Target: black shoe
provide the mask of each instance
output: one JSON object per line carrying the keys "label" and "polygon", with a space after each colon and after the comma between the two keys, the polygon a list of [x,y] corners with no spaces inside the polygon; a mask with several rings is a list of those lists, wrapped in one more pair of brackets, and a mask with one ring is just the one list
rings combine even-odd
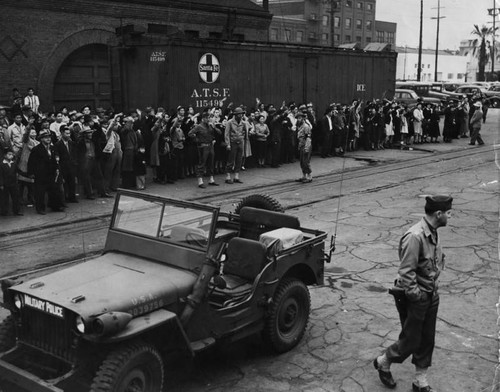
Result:
{"label": "black shoe", "polygon": [[234,181],[232,182],[237,183],[241,183],[239,184],[244,183],[239,179],[234,179]]}
{"label": "black shoe", "polygon": [[19,216],[23,216],[24,214],[21,212],[17,212],[13,215]]}
{"label": "black shoe", "polygon": [[46,215],[46,212],[42,210],[37,210],[37,213],[41,215]]}
{"label": "black shoe", "polygon": [[215,182],[209,182],[208,184],[212,186],[219,186],[219,184]]}
{"label": "black shoe", "polygon": [[476,144],[474,143],[470,143],[468,144],[474,146]]}
{"label": "black shoe", "polygon": [[202,184],[199,184],[198,187],[201,188],[206,188],[206,186],[203,182]]}
{"label": "black shoe", "polygon": [[95,197],[93,196],[87,196],[86,199],[91,200],[95,200]]}
{"label": "black shoe", "polygon": [[226,179],[225,182],[227,184],[233,184],[233,180],[231,179]]}
{"label": "black shoe", "polygon": [[392,389],[396,387],[396,383],[392,376],[391,371],[387,372],[380,369],[377,360],[377,358],[375,358],[373,363],[376,370],[378,371],[381,382],[387,387]]}
{"label": "black shoe", "polygon": [[99,196],[102,198],[112,198],[113,196],[107,193],[104,193]]}
{"label": "black shoe", "polygon": [[72,199],[67,201],[70,203],[78,203],[80,202],[76,199]]}
{"label": "black shoe", "polygon": [[415,392],[432,392],[434,391],[429,385],[424,387],[419,387],[413,383],[412,384],[412,391]]}

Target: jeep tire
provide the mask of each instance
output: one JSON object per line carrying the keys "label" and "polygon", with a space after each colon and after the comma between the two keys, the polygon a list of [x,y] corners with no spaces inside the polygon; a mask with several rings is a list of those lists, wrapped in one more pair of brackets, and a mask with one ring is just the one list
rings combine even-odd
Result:
{"label": "jeep tire", "polygon": [[295,278],[285,278],[279,285],[273,297],[273,300],[266,319],[263,334],[264,341],[269,344],[275,352],[282,353],[290,350],[297,345],[304,335],[308,323],[310,308],[310,295],[307,286],[301,281]]}
{"label": "jeep tire", "polygon": [[7,351],[15,346],[16,342],[15,329],[15,321],[12,315],[8,315],[0,324],[0,353]]}
{"label": "jeep tire", "polygon": [[91,388],[91,392],[159,392],[163,389],[164,373],[163,362],[161,356],[156,348],[149,344],[141,342],[135,342],[126,344],[110,352],[102,363],[93,380]]}
{"label": "jeep tire", "polygon": [[278,212],[284,212],[284,208],[277,200],[270,196],[265,194],[253,194],[255,195],[250,195],[242,199],[238,204],[235,209],[235,214],[240,214],[241,209],[244,207],[249,207],[258,208],[271,211]]}

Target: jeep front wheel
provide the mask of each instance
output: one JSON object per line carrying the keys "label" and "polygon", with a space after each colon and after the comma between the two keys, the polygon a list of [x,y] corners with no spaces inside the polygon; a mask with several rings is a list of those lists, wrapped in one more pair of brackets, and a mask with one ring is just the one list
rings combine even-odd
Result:
{"label": "jeep front wheel", "polygon": [[125,345],[109,353],[99,368],[93,381],[91,388],[91,392],[158,392],[162,390],[163,386],[164,374],[163,363],[160,355],[156,348],[149,344],[137,342]]}
{"label": "jeep front wheel", "polygon": [[9,314],[0,324],[0,352],[4,352],[12,348],[16,344],[15,329],[15,322],[13,316]]}
{"label": "jeep front wheel", "polygon": [[293,278],[289,278],[281,282],[276,291],[266,322],[263,332],[263,338],[276,352],[281,353],[288,351],[297,345],[303,336],[308,323],[310,308],[310,296],[306,285],[300,280]]}

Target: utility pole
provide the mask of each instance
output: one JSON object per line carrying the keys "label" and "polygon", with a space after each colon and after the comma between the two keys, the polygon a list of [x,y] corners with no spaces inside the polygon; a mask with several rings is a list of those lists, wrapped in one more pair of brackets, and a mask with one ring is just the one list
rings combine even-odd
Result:
{"label": "utility pole", "polygon": [[421,81],[421,77],[422,59],[422,46],[423,26],[423,0],[420,0],[420,26],[419,41],[418,62],[417,77],[417,81]]}
{"label": "utility pole", "polygon": [[[440,4],[440,0],[438,0],[437,15],[437,17],[431,17],[431,19],[436,19],[437,21],[436,45],[435,54],[435,68],[434,81],[438,83],[438,57],[439,39],[439,35],[440,19],[445,18],[445,16],[440,16],[440,11],[441,7]],[[432,8],[435,9],[437,8]]]}
{"label": "utility pole", "polygon": [[495,46],[496,26],[496,20],[497,12],[498,8],[496,8],[496,0],[493,0],[493,7],[492,9],[488,9],[488,13],[493,17],[493,30],[492,41],[491,58],[492,64],[491,73],[491,77],[495,76],[494,75],[495,69],[495,50],[496,50]]}

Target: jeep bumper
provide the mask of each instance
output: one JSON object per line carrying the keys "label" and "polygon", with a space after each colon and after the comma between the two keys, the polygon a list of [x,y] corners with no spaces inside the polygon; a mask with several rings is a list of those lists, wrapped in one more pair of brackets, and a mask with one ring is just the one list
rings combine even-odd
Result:
{"label": "jeep bumper", "polygon": [[15,385],[25,389],[30,392],[65,392],[53,384],[38,377],[30,373],[7,362],[0,357],[0,383],[3,381],[7,381]]}

